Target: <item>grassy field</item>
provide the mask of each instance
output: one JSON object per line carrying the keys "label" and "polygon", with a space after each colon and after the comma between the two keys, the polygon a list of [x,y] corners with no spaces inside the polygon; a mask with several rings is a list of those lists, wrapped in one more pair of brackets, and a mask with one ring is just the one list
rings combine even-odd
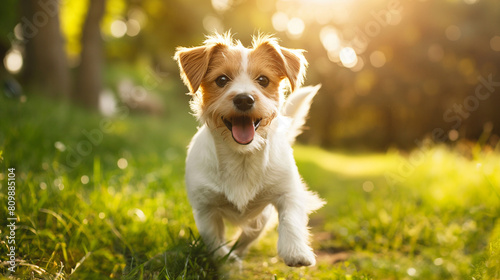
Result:
{"label": "grassy field", "polygon": [[[117,117],[108,118],[71,106],[29,95],[25,103],[0,96],[0,201],[1,271],[4,276],[30,279],[273,279],[500,279],[500,147],[490,147],[479,144],[458,144],[453,148],[432,145],[405,155],[395,150],[382,154],[360,154],[326,151],[316,147],[296,145],[295,152],[298,166],[306,182],[329,203],[311,218],[314,247],[318,256],[318,266],[310,268],[287,268],[276,255],[277,233],[272,229],[252,248],[241,271],[231,270],[231,264],[222,265],[224,259],[213,260],[199,238],[184,189],[184,168],[185,148],[196,127],[194,119],[189,115],[186,96],[170,96],[165,115],[158,117],[133,114],[123,110]],[[8,271],[7,216],[7,186],[8,168],[15,168],[17,229],[15,233],[17,266],[15,274]]]}

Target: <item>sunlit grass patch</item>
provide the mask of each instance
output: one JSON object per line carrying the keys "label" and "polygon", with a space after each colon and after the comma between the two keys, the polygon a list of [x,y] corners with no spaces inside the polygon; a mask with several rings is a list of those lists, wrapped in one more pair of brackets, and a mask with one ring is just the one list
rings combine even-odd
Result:
{"label": "sunlit grass patch", "polygon": [[[470,156],[465,156],[447,147],[434,147],[396,183],[387,179],[388,171],[398,175],[402,165],[408,164],[408,158],[393,153],[376,156],[371,155],[350,157],[345,164],[340,160],[345,155],[332,155],[315,148],[300,146],[295,148],[299,167],[306,181],[326,197],[329,203],[318,215],[326,230],[334,237],[317,245],[324,250],[344,250],[353,252],[349,259],[364,271],[368,271],[376,278],[392,277],[396,278],[413,277],[424,279],[466,278],[472,274],[471,264],[488,255],[489,248],[494,247],[499,238],[491,233],[498,221],[500,209],[499,184],[500,155],[496,152],[485,150]],[[325,166],[325,158],[329,158],[334,167]],[[361,163],[359,169],[354,172],[357,160]],[[498,273],[500,269],[498,264],[496,268],[488,267]]]}
{"label": "sunlit grass patch", "polygon": [[340,173],[344,176],[353,176],[351,177],[363,176],[378,175],[387,171],[395,168],[397,164],[397,158],[395,154],[361,154],[357,155],[337,153],[329,153],[318,147],[309,147],[297,145],[294,148],[296,157],[300,159],[301,162],[308,162],[313,163],[326,171],[333,173]]}
{"label": "sunlit grass patch", "polygon": [[[35,97],[28,97],[28,102],[20,104],[12,100],[0,99],[0,118],[13,120],[9,123],[0,122],[0,151],[2,168],[12,166],[16,168],[19,227],[16,235],[18,268],[14,275],[18,277],[93,279],[241,279],[468,279],[498,279],[500,275],[499,253],[500,249],[500,148],[430,146],[423,157],[417,157],[418,150],[406,154],[393,150],[387,153],[357,153],[328,151],[315,147],[296,145],[294,149],[298,167],[307,184],[329,203],[311,217],[312,241],[319,259],[316,268],[288,268],[277,255],[276,245],[278,237],[276,230],[272,228],[251,248],[241,271],[229,264],[227,273],[219,270],[223,261],[213,259],[199,238],[184,187],[184,163],[186,146],[195,131],[196,123],[188,113],[187,104],[183,107],[174,102],[169,115],[158,118],[131,114],[121,119],[108,119],[116,126],[102,134],[102,140],[77,162],[67,156],[84,141],[92,142],[82,131],[95,132],[104,117],[77,108]],[[1,227],[0,254],[6,255],[5,227]],[[6,195],[4,181],[0,181],[0,201],[5,201]],[[6,205],[0,205],[0,216],[5,217]],[[6,274],[6,267],[3,263],[0,270]]]}

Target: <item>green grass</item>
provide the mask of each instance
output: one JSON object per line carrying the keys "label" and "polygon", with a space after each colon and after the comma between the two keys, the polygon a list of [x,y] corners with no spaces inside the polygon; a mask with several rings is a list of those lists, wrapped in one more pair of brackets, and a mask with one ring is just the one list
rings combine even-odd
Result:
{"label": "green grass", "polygon": [[196,129],[196,122],[188,113],[187,98],[179,96],[169,96],[165,116],[153,117],[124,113],[114,118],[107,118],[75,107],[30,95],[25,102],[0,97],[0,173],[1,261],[6,259],[8,230],[4,219],[7,215],[7,168],[16,167],[16,214],[19,219],[16,235],[18,268],[11,276],[4,261],[0,267],[2,275],[36,279],[107,279],[112,278],[135,279],[473,279],[500,279],[500,148],[461,144],[455,147],[431,146],[422,154],[417,151],[405,156],[394,150],[384,154],[355,154],[344,152],[329,152],[316,147],[296,145],[295,150],[298,167],[306,182],[329,203],[311,218],[313,245],[318,255],[318,265],[312,268],[287,268],[276,255],[277,233],[272,229],[251,249],[240,273],[222,260],[214,260],[199,238],[184,189],[184,168],[185,148]]}

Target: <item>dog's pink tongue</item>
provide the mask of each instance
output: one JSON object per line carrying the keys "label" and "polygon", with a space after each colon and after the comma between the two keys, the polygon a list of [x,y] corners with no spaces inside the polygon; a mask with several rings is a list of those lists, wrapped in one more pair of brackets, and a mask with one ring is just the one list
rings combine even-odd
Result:
{"label": "dog's pink tongue", "polygon": [[235,141],[242,145],[248,144],[253,140],[255,132],[255,128],[251,118],[245,117],[241,117],[237,118],[234,118],[232,124],[232,135]]}

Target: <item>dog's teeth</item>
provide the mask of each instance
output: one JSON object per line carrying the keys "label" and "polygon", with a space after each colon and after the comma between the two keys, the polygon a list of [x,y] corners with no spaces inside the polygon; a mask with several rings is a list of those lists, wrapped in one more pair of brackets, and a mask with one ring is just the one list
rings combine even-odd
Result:
{"label": "dog's teeth", "polygon": [[259,127],[262,120],[263,119],[259,119],[255,121],[254,124],[255,129],[256,131],[258,127]]}

